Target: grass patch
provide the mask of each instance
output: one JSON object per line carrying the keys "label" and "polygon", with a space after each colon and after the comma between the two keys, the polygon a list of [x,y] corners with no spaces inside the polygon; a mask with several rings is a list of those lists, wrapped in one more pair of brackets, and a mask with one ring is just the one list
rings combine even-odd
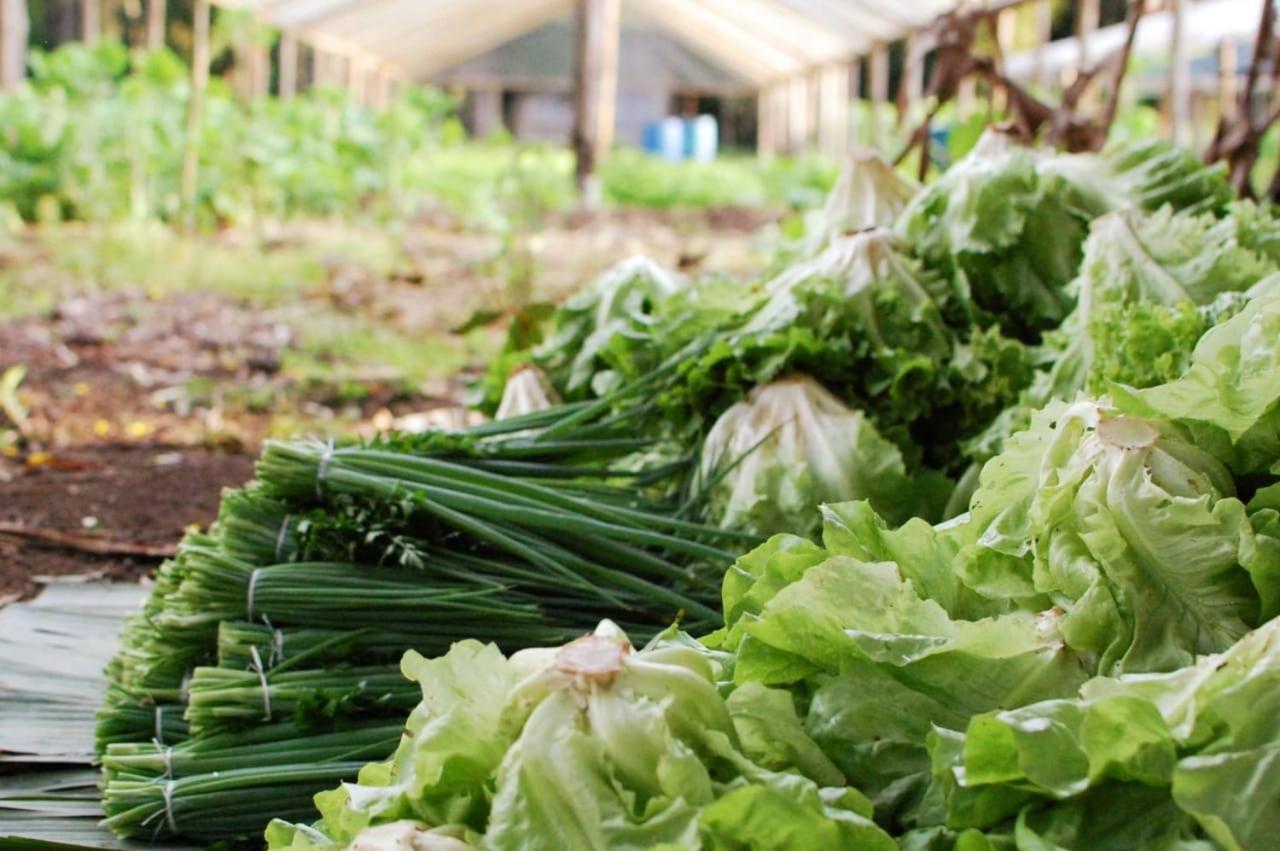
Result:
{"label": "grass patch", "polygon": [[0,319],[45,314],[61,299],[77,293],[139,289],[154,297],[187,292],[208,292],[266,307],[287,303],[324,282],[329,268],[342,264],[358,265],[381,276],[404,261],[398,242],[386,233],[318,224],[292,231],[280,239],[245,232],[225,233],[214,236],[186,236],[160,224],[127,224],[113,225],[51,224],[32,229],[22,241],[11,241],[4,253],[10,260],[0,266]]}

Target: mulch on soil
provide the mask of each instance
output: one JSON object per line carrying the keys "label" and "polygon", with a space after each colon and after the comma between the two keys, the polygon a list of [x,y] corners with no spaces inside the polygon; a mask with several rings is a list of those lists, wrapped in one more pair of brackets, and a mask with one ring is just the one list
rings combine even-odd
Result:
{"label": "mulch on soil", "polygon": [[[0,485],[0,523],[124,545],[124,549],[140,546],[162,547],[176,544],[185,529],[194,524],[207,526],[216,516],[221,488],[241,485],[252,476],[253,457],[242,454],[225,454],[198,448],[153,446],[91,446],[55,453],[34,467],[6,460],[0,470],[10,480]],[[85,574],[135,581],[154,567],[159,559],[133,556],[105,556],[25,536],[0,534],[0,599],[13,595],[27,596],[37,588],[33,576]]]}

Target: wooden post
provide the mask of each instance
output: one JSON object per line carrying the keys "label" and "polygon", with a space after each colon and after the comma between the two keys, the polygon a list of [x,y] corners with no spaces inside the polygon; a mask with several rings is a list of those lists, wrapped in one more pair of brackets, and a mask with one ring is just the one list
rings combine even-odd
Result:
{"label": "wooden post", "polygon": [[90,45],[96,44],[99,40],[101,35],[101,13],[100,0],[80,0],[80,35],[83,42]]}
{"label": "wooden post", "polygon": [[819,79],[819,146],[823,153],[832,157],[841,157],[848,149],[849,81],[848,65],[841,63],[826,66],[822,69]]}
{"label": "wooden post", "polygon": [[234,80],[234,87],[239,97],[246,102],[259,99],[269,94],[270,68],[270,57],[268,48],[259,41],[261,34],[256,28],[245,34],[245,39],[234,46],[235,59]]}
{"label": "wooden post", "polygon": [[21,85],[26,76],[27,46],[29,31],[29,16],[26,0],[0,0],[0,91],[13,91]]}
{"label": "wooden post", "polygon": [[600,77],[601,97],[597,143],[597,158],[602,159],[607,156],[615,140],[618,79],[618,68],[621,28],[621,0],[607,0],[603,4],[603,40],[600,65]]}
{"label": "wooden post", "polygon": [[210,0],[194,0],[192,33],[193,43],[192,70],[192,84],[187,114],[186,133],[182,166],[182,201],[188,230],[194,231],[198,220],[199,143],[202,126],[205,92],[209,79],[210,47]]}
{"label": "wooden post", "polygon": [[776,143],[780,154],[787,154],[798,144],[792,137],[789,112],[790,104],[789,86],[785,80],[775,85],[773,95],[774,124],[776,132]]}
{"label": "wooden post", "polygon": [[328,88],[334,86],[334,58],[328,51],[316,46],[313,51],[315,68],[314,85],[320,88]]}
{"label": "wooden post", "polygon": [[1046,52],[1052,38],[1052,29],[1053,15],[1052,0],[1036,0],[1033,12],[1034,18],[1035,44],[1035,63],[1033,75],[1033,82],[1042,86],[1047,86],[1050,82],[1047,70]]}
{"label": "wooden post", "polygon": [[147,0],[146,17],[146,45],[149,50],[157,50],[163,48],[166,42],[166,0]]}
{"label": "wooden post", "polygon": [[1079,52],[1078,61],[1078,68],[1083,69],[1087,67],[1091,59],[1087,42],[1091,34],[1098,29],[1100,18],[1100,0],[1077,0],[1076,31]]}
{"label": "wooden post", "polygon": [[760,88],[756,94],[756,111],[757,115],[756,128],[756,148],[757,156],[766,159],[772,158],[777,153],[773,137],[771,90],[767,88]]}
{"label": "wooden post", "polygon": [[365,84],[366,74],[366,64],[354,57],[347,57],[346,64],[345,86],[350,99],[358,105],[365,105],[366,88]]}
{"label": "wooden post", "polygon": [[807,86],[803,75],[795,75],[788,79],[784,90],[786,122],[786,151],[793,156],[803,151],[807,143]]}
{"label": "wooden post", "polygon": [[473,135],[477,138],[486,138],[501,130],[503,126],[502,99],[502,89],[498,82],[475,87],[471,93],[471,122]]}
{"label": "wooden post", "polygon": [[[253,95],[255,99],[267,99],[271,93],[271,79],[272,75],[271,50],[269,44],[258,41],[253,45],[254,75]],[[257,38],[262,39],[266,33],[258,33]]]}
{"label": "wooden post", "polygon": [[788,138],[787,89],[785,83],[774,83],[762,89],[759,98],[758,148],[763,155],[769,157],[785,153],[788,148]]}
{"label": "wooden post", "polygon": [[906,37],[904,45],[902,75],[900,86],[902,94],[901,102],[903,110],[902,119],[907,119],[915,112],[923,100],[924,88],[924,47],[919,35],[913,31]]}
{"label": "wooden post", "polygon": [[386,109],[391,106],[396,90],[395,80],[392,71],[384,66],[379,72],[377,80],[379,109]]}
{"label": "wooden post", "polygon": [[889,101],[889,61],[887,45],[883,42],[873,42],[868,62],[869,94],[871,102],[871,117],[870,138],[873,146],[880,142],[881,129],[880,124],[880,105]]}
{"label": "wooden post", "polygon": [[1234,114],[1239,96],[1238,64],[1238,50],[1236,40],[1225,37],[1219,47],[1218,57],[1219,69],[1219,117],[1223,118]]}
{"label": "wooden post", "polygon": [[600,204],[600,189],[594,170],[612,142],[616,106],[617,60],[620,19],[619,0],[577,0],[575,50],[573,66],[574,94],[574,123],[571,142],[575,153],[575,178],[585,206],[592,209]]}
{"label": "wooden post", "polygon": [[1168,93],[1171,136],[1175,144],[1185,146],[1191,143],[1191,132],[1190,71],[1184,34],[1185,6],[1184,0],[1170,0],[1169,10],[1171,19],[1170,52],[1171,69]]}
{"label": "wooden post", "polygon": [[278,57],[279,68],[278,77],[278,95],[283,100],[289,100],[297,94],[298,86],[298,71],[299,61],[297,36],[288,31],[281,33]]}
{"label": "wooden post", "polygon": [[849,103],[845,106],[849,113],[846,119],[846,151],[856,144],[860,145],[864,144],[862,125],[856,125],[856,121],[861,119],[862,114],[861,110],[856,111],[852,110],[853,102],[861,102],[862,66],[862,57],[855,57],[845,65],[846,81],[846,89]]}

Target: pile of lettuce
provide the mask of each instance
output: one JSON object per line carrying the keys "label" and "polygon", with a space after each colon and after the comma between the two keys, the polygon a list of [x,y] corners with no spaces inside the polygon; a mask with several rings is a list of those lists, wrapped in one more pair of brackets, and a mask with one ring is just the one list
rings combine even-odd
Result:
{"label": "pile of lettuce", "polygon": [[1071,400],[1084,391],[1095,396],[1107,394],[1114,385],[1145,388],[1176,379],[1188,370],[1196,344],[1210,329],[1232,318],[1249,302],[1280,287],[1280,222],[1268,208],[1245,201],[1232,203],[1215,213],[1175,212],[1169,206],[1150,213],[1132,209],[1106,214],[1093,222],[1078,275],[1066,288],[1076,306],[1059,327],[1047,332],[1030,357],[1037,363],[1036,374],[1017,402],[999,415],[986,430],[969,440],[963,451],[979,463],[997,453],[1008,435],[1025,427],[1032,412],[1054,400]]}
{"label": "pile of lettuce", "polygon": [[[1280,232],[1269,210],[1235,202],[1219,168],[1203,166],[1192,154],[1153,141],[1123,146],[1095,155],[1062,155],[1013,146],[1001,135],[989,132],[968,156],[922,189],[870,154],[852,155],[835,189],[777,272],[759,280],[681,279],[645,259],[629,260],[601,276],[553,313],[543,343],[497,360],[485,382],[485,409],[492,413],[513,362],[533,362],[544,372],[553,393],[571,402],[633,390],[622,405],[639,408],[635,427],[667,443],[661,461],[702,456],[687,484],[721,483],[709,493],[696,493],[712,522],[764,532],[815,530],[811,508],[822,502],[870,498],[894,521],[912,515],[936,520],[962,509],[976,482],[977,465],[998,452],[1007,436],[1026,426],[1030,411],[1054,399],[1073,400],[1080,391],[1104,392],[1109,381],[1146,387],[1182,374],[1196,339],[1247,301],[1241,292],[1275,268]],[[802,374],[846,411],[826,420],[834,430],[800,428],[800,440],[779,454],[780,440],[724,441],[767,385]],[[820,461],[807,448],[841,443],[855,415],[859,442]],[[877,493],[864,487],[877,471],[900,469]],[[810,476],[786,466],[800,459],[817,464]],[[886,497],[903,478],[913,483],[899,497]],[[758,445],[762,460],[742,462],[742,453]]]}
{"label": "pile of lettuce", "polygon": [[[437,660],[407,654],[402,668],[424,691],[394,759],[365,767],[358,781],[317,796],[321,819],[314,826],[274,823],[267,834],[273,849],[340,851],[400,848],[908,849],[915,851],[1269,848],[1280,825],[1280,295],[1265,290],[1201,336],[1181,377],[1145,389],[1112,385],[1110,396],[1049,403],[986,464],[964,515],[934,526],[917,517],[894,527],[867,500],[823,506],[821,544],[794,534],[777,535],[730,567],[723,582],[724,627],[698,639],[672,629],[638,652],[612,624],[568,645],[503,656],[496,648],[465,640]],[[835,401],[798,376],[779,388],[793,404],[857,430]]]}
{"label": "pile of lettuce", "polygon": [[1075,306],[1069,284],[1077,275],[1090,222],[1110,210],[1168,208],[1216,215],[1234,197],[1220,166],[1206,167],[1190,152],[1155,141],[1113,148],[1098,155],[1060,155],[1018,146],[996,131],[988,131],[971,153],[922,190],[907,207],[895,227],[928,267],[970,295],[975,310],[970,319],[984,326],[994,324],[1009,336],[1033,343],[1064,320]]}
{"label": "pile of lettuce", "polygon": [[605,621],[594,633],[561,647],[527,649],[506,658],[494,645],[460,641],[445,656],[430,661],[410,651],[403,661],[404,674],[422,684],[423,700],[409,718],[402,744],[389,762],[367,765],[357,781],[316,796],[322,818],[315,826],[273,822],[266,834],[272,850],[383,849],[566,851],[581,849],[858,849],[894,851],[895,841],[871,820],[871,802],[853,788],[804,732],[786,693],[753,685],[724,696],[718,686],[732,658],[718,657],[674,630],[637,651],[614,625]]}
{"label": "pile of lettuce", "polygon": [[795,536],[778,536],[737,563],[723,587],[726,628],[706,640],[711,647],[735,654],[734,683],[790,689],[811,737],[849,780],[875,802],[877,821],[909,848],[1210,848],[1266,848],[1280,823],[1280,725],[1276,721],[1276,688],[1280,681],[1280,303],[1275,294],[1259,296],[1201,338],[1182,378],[1143,390],[1116,388],[1113,400],[1052,403],[984,467],[968,513],[936,527],[915,519],[893,529],[865,502],[825,506],[822,546]]}

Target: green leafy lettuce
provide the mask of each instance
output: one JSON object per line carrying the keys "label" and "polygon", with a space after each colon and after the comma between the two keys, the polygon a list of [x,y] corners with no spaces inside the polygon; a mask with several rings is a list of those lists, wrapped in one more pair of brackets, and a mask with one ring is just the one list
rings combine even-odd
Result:
{"label": "green leafy lettuce", "polygon": [[1113,147],[1099,155],[1055,155],[1014,146],[992,131],[965,157],[915,197],[896,227],[931,267],[973,295],[983,325],[996,323],[1009,335],[1032,342],[1061,323],[1076,305],[1068,285],[1078,274],[1090,221],[1111,210],[1167,208],[1218,215],[1233,195],[1219,167],[1205,167],[1192,154],[1157,141]]}
{"label": "green leafy lettuce", "polygon": [[266,833],[272,849],[360,849],[384,831],[407,836],[408,847],[511,849],[772,849],[895,849],[894,841],[872,822],[870,801],[850,786],[805,733],[788,694],[756,685],[721,695],[717,656],[686,637],[670,635],[637,652],[617,628],[605,621],[595,633],[559,648],[535,648],[505,658],[496,648],[465,640],[440,659],[426,660],[412,652],[405,657],[404,672],[422,683],[423,702],[409,719],[402,744],[390,761],[365,767],[358,782],[316,796],[322,819],[313,827],[274,822]]}
{"label": "green leafy lettuce", "polygon": [[952,567],[956,546],[924,522],[916,519],[893,531],[864,502],[826,507],[824,546],[782,534],[741,559],[727,575],[724,587],[725,629],[707,639],[715,646],[736,652],[735,681],[791,688],[806,707],[806,729],[848,779],[872,796],[881,823],[902,826],[918,822],[930,805],[923,797],[931,778],[926,743],[933,722],[961,728],[970,716],[1000,707],[1071,694],[1089,674],[1078,656],[1062,644],[1053,614],[1015,611],[1000,601],[987,601],[962,584]]}
{"label": "green leafy lettuce", "polygon": [[705,485],[710,515],[721,525],[763,535],[789,531],[806,536],[818,533],[820,504],[867,498],[880,514],[900,522],[915,514],[938,515],[950,485],[943,476],[911,483],[901,453],[893,443],[881,437],[862,411],[852,411],[812,379],[797,373],[753,389],[746,400],[730,407],[713,425],[703,446],[700,476]]}
{"label": "green leafy lettuce", "polygon": [[1092,679],[1076,697],[988,713],[972,718],[962,734],[936,729],[929,743],[936,777],[950,827],[982,829],[1011,824],[1020,848],[1081,848],[1258,849],[1270,847],[1280,829],[1280,621],[1273,620],[1220,654],[1209,655],[1176,672]]}
{"label": "green leafy lettuce", "polygon": [[1166,384],[1138,390],[1113,385],[1112,392],[1118,404],[1143,416],[1158,416],[1179,422],[1191,431],[1197,442],[1219,455],[1238,473],[1257,474],[1272,468],[1280,457],[1280,279],[1267,279],[1256,288],[1254,297],[1235,314],[1203,335],[1191,355],[1191,364],[1183,376]]}
{"label": "green leafy lettuce", "polygon": [[742,320],[705,337],[705,345],[681,365],[677,383],[665,396],[666,407],[688,421],[719,414],[757,386],[796,371],[813,377],[847,406],[865,412],[883,434],[903,449],[909,469],[924,464],[943,468],[955,461],[957,440],[984,427],[988,419],[1011,402],[1032,376],[1024,347],[991,331],[974,331],[966,324],[955,328],[943,319],[950,306],[966,298],[935,275],[926,274],[889,230],[872,229],[836,241],[818,256],[794,265],[767,283],[758,306]]}
{"label": "green leafy lettuce", "polygon": [[1150,387],[1176,379],[1189,369],[1195,344],[1211,328],[1233,317],[1253,298],[1278,285],[1268,277],[1280,269],[1274,249],[1280,241],[1280,222],[1266,209],[1245,201],[1228,205],[1219,217],[1211,213],[1175,212],[1169,206],[1153,213],[1130,209],[1104,215],[1093,222],[1079,273],[1067,289],[1076,305],[1059,328],[1047,332],[1035,358],[1040,364],[1034,380],[1017,402],[964,447],[969,456],[981,462],[998,452],[1005,438],[1027,425],[1031,411],[1056,399],[1070,401],[1083,391],[1101,397],[1115,383],[1138,388]]}
{"label": "green leafy lettuce", "polygon": [[891,226],[920,187],[901,175],[876,152],[868,149],[859,149],[849,154],[835,186],[827,196],[824,206],[807,217],[802,251],[807,256],[814,256],[842,237],[866,229]]}

